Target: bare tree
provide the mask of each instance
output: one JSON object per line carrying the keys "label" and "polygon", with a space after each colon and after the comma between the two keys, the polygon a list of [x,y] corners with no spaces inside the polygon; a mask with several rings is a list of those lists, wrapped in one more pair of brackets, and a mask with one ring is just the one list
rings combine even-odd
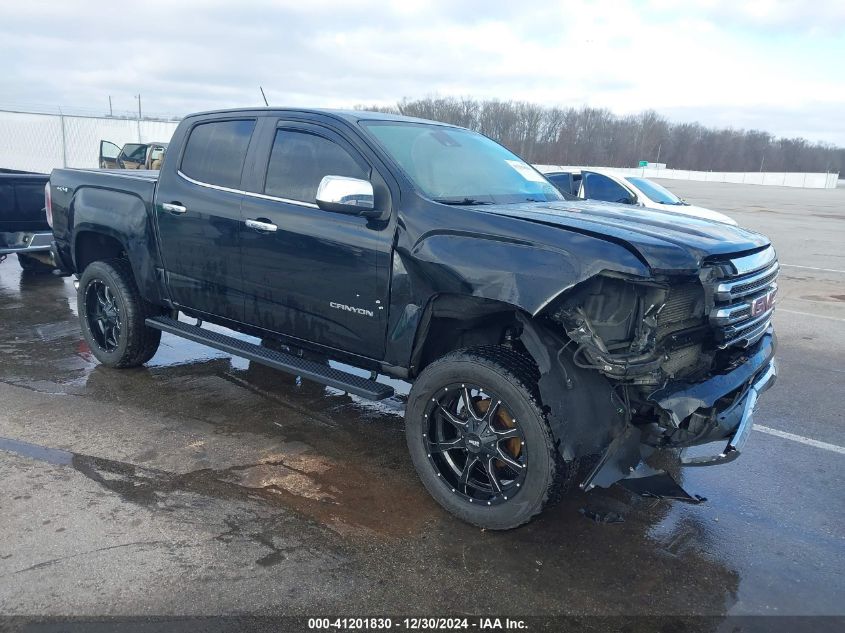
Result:
{"label": "bare tree", "polygon": [[637,165],[638,161],[665,162],[670,168],[709,171],[744,171],[845,172],[845,148],[823,143],[814,143],[802,138],[775,138],[766,131],[709,128],[697,123],[672,123],[652,109],[632,116],[619,116],[606,109],[585,107],[571,108],[547,107],[520,101],[478,100],[468,97],[428,97],[421,99],[404,99],[394,106],[356,106],[360,109],[395,113],[444,122],[476,130],[500,142],[527,160],[537,163],[628,167]]}

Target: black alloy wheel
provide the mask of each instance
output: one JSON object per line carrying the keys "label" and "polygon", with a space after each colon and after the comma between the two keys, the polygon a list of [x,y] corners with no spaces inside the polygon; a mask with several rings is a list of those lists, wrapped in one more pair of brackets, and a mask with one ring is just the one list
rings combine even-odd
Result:
{"label": "black alloy wheel", "polygon": [[118,348],[122,324],[120,308],[114,294],[109,286],[102,279],[93,279],[85,289],[85,304],[87,319],[92,337],[99,348],[106,352],[113,352]]}
{"label": "black alloy wheel", "polygon": [[510,529],[526,523],[560,498],[561,492],[572,480],[577,460],[568,460],[560,453],[538,393],[539,370],[531,358],[505,346],[492,345],[454,350],[431,362],[416,377],[409,395],[405,418],[405,434],[411,458],[422,483],[439,504],[458,518],[481,528],[499,530]]}
{"label": "black alloy wheel", "polygon": [[424,415],[423,435],[428,457],[437,475],[449,485],[452,492],[470,502],[491,506],[502,503],[516,496],[523,484],[528,465],[528,452],[523,432],[506,403],[487,387],[465,383],[454,383],[444,387],[430,402]]}
{"label": "black alloy wheel", "polygon": [[146,326],[146,318],[165,313],[166,308],[149,303],[141,296],[133,275],[131,266],[126,259],[96,260],[86,267],[80,277],[77,304],[83,335],[93,355],[102,363],[110,367],[119,368],[137,367],[151,359],[158,348],[161,337],[161,331]]}

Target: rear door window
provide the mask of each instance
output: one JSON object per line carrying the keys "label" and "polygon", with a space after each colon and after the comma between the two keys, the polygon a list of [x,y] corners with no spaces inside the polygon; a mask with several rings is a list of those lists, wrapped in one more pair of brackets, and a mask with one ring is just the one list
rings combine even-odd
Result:
{"label": "rear door window", "polygon": [[231,188],[239,188],[244,162],[252,133],[255,126],[255,120],[227,120],[199,124],[191,130],[182,159],[180,170],[183,174],[199,182]]}
{"label": "rear door window", "polygon": [[578,192],[573,191],[573,179],[571,173],[554,173],[550,174],[545,174],[546,178],[560,191],[567,194],[573,194]]}
{"label": "rear door window", "polygon": [[368,172],[353,156],[337,143],[318,135],[307,132],[284,129],[279,129],[276,133],[269,161],[264,191],[265,194],[300,202],[314,204],[318,187],[323,177],[330,175],[343,176],[361,179],[368,179]]}
{"label": "rear door window", "polygon": [[607,176],[595,173],[586,173],[583,177],[585,194],[584,198],[613,202],[629,203],[631,198],[631,193],[625,188]]}

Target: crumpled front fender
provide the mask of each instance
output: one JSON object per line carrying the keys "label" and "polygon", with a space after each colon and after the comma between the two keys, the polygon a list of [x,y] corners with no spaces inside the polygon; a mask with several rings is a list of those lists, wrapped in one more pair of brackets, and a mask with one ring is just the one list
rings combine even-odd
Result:
{"label": "crumpled front fender", "polygon": [[541,399],[561,457],[567,461],[604,452],[614,439],[624,432],[627,424],[625,407],[606,378],[597,372],[579,368],[574,364],[566,347],[568,342],[565,338],[520,314],[518,318],[523,328],[520,340],[537,364],[541,374],[538,384]]}

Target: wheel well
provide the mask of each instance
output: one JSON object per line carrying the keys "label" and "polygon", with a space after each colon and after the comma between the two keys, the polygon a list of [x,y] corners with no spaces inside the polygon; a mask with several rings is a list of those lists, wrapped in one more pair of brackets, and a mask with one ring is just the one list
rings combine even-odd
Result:
{"label": "wheel well", "polygon": [[411,373],[416,376],[431,362],[454,350],[470,347],[502,344],[518,331],[519,323],[516,315],[520,311],[515,306],[501,302],[475,297],[452,295],[441,295],[430,303],[422,320],[411,358]]}
{"label": "wheel well", "polygon": [[77,273],[81,274],[88,265],[95,261],[121,257],[125,251],[123,245],[115,238],[104,234],[91,231],[83,231],[77,236],[75,248],[75,260]]}

